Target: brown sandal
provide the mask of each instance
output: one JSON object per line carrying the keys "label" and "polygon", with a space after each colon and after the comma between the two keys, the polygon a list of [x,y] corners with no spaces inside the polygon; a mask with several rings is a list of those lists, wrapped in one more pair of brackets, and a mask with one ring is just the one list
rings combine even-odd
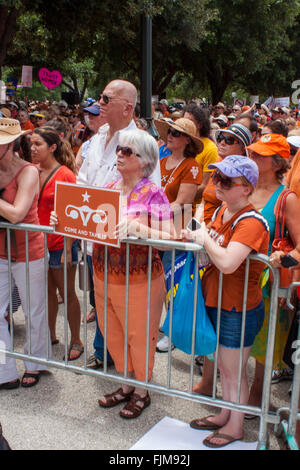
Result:
{"label": "brown sandal", "polygon": [[[134,419],[140,416],[144,409],[148,407],[151,403],[150,397],[148,391],[146,397],[141,397],[141,396],[135,393],[133,393],[129,402],[120,412],[120,416],[125,419]],[[126,411],[130,411],[130,414],[126,413]],[[142,406],[137,403],[142,403],[143,405]]]}
{"label": "brown sandal", "polygon": [[[110,408],[114,407],[120,403],[126,402],[130,401],[131,395],[133,394],[134,390],[128,393],[124,393],[123,389],[119,388],[118,390],[110,394],[103,395],[106,400],[106,402],[101,401],[101,399],[98,400],[99,406],[105,408]],[[117,398],[120,397],[122,398]]]}

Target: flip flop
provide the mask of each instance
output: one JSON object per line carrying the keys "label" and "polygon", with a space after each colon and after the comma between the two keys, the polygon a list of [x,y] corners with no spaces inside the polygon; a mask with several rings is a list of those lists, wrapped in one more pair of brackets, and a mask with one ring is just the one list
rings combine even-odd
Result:
{"label": "flip flop", "polygon": [[[203,442],[203,444],[207,447],[216,449],[225,447],[230,444],[234,442],[239,441],[243,439],[243,437],[237,439],[230,435],[217,432],[216,432],[211,436],[210,440],[209,438],[206,438]],[[216,439],[214,438],[219,438],[226,441],[228,441],[223,444],[215,444],[211,442],[212,439]]]}
{"label": "flip flop", "polygon": [[[30,373],[24,373],[23,378],[22,376],[21,386],[24,388],[29,388],[33,387],[37,385],[40,379],[41,373],[42,372],[40,372],[36,374]],[[29,383],[25,383],[23,379],[30,378],[34,379],[34,382]]]}
{"label": "flip flop", "polygon": [[[213,415],[209,415],[209,416],[202,418],[196,419],[190,422],[190,427],[194,429],[201,430],[207,430],[212,431],[217,430],[221,428],[221,426],[216,424],[209,421],[208,418],[213,417],[215,416]],[[199,425],[198,423],[200,422],[204,423],[203,425]]]}
{"label": "flip flop", "polygon": [[0,390],[13,390],[19,388],[20,384],[20,380],[16,380],[16,381],[0,384]]}
{"label": "flip flop", "polygon": [[[68,362],[70,362],[78,360],[80,358],[84,351],[84,347],[82,347],[77,344],[74,344],[70,346],[68,354]],[[79,355],[73,358],[70,358],[70,354],[72,350],[75,351],[79,352]],[[65,357],[62,359],[65,360]]]}

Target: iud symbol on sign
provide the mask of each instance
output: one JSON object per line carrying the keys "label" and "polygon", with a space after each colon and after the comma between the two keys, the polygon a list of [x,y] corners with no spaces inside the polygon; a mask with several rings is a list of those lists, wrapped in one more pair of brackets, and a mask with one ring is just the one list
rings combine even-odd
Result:
{"label": "iud symbol on sign", "polygon": [[105,224],[107,223],[107,216],[105,212],[100,210],[93,210],[91,209],[87,206],[78,207],[71,205],[67,206],[67,207],[65,212],[67,217],[69,217],[75,220],[77,220],[79,216],[81,217],[83,224],[84,227],[87,227],[89,221],[92,216],[93,223],[94,221],[96,225],[100,223]]}

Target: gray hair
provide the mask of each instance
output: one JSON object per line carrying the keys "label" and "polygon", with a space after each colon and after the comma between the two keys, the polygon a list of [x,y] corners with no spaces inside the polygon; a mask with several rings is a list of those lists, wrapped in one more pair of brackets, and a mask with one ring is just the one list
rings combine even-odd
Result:
{"label": "gray hair", "polygon": [[120,145],[131,145],[135,147],[136,153],[140,155],[141,161],[144,165],[143,170],[143,175],[146,179],[152,174],[158,162],[159,156],[159,150],[157,141],[149,134],[145,131],[138,129],[133,130],[123,131],[120,134],[120,140],[119,138]]}

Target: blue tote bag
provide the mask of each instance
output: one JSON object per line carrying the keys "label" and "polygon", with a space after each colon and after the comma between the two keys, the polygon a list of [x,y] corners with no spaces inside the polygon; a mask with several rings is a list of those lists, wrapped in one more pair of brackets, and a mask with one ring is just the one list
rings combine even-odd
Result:
{"label": "blue tote bag", "polygon": [[[192,343],[194,303],[195,275],[194,277],[195,265],[195,261],[192,251],[186,254],[180,255],[176,260],[175,265],[174,280],[172,332],[172,338],[171,342],[179,349],[187,354],[191,354],[192,350]],[[217,343],[217,337],[213,326],[207,314],[202,292],[200,275],[198,271],[197,309],[196,309],[195,348],[195,355],[208,355],[215,352]],[[162,329],[166,336],[169,336],[170,310],[170,301],[168,303],[168,312]],[[166,280],[167,288],[170,300],[170,292],[171,276],[169,270],[166,274]]]}

